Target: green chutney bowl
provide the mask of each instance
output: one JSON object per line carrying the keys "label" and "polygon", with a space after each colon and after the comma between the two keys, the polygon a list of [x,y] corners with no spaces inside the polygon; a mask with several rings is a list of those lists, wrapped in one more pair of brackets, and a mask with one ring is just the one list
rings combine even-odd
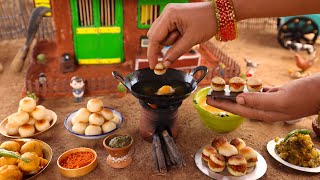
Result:
{"label": "green chutney bowl", "polygon": [[206,97],[208,93],[211,88],[209,87],[205,87],[196,93],[193,100],[193,103],[204,125],[208,128],[216,132],[221,133],[225,133],[230,132],[238,128],[243,122],[245,118],[242,117],[213,107],[206,104]]}

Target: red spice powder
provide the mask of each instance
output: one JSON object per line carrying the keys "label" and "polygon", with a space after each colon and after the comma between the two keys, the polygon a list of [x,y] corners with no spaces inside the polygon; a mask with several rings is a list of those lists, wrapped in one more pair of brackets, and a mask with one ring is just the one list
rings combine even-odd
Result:
{"label": "red spice powder", "polygon": [[61,160],[60,165],[65,168],[70,169],[74,169],[83,167],[91,163],[94,159],[94,154],[91,152],[76,152],[71,154],[65,158]]}

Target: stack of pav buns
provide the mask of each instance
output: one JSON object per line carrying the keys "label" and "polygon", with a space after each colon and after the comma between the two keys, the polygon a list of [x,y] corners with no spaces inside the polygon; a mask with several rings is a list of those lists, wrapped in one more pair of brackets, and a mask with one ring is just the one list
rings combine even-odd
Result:
{"label": "stack of pav buns", "polygon": [[5,126],[5,128],[7,135],[19,135],[22,137],[30,137],[34,135],[37,131],[40,132],[47,130],[50,126],[53,119],[53,115],[52,112],[45,108],[44,106],[40,105],[36,105],[36,101],[33,98],[27,97],[24,98],[19,101],[19,105],[18,112],[14,113],[8,117],[8,122]]}
{"label": "stack of pav buns", "polygon": [[85,135],[97,135],[110,132],[111,131],[117,128],[117,126],[120,122],[119,116],[115,114],[109,109],[104,107],[103,103],[100,99],[94,98],[95,99],[90,99],[87,104],[87,108],[80,108],[76,113],[71,120],[72,126],[72,131],[78,134]]}
{"label": "stack of pav buns", "polygon": [[257,152],[252,148],[247,146],[243,140],[239,138],[234,139],[229,143],[226,138],[222,137],[218,137],[213,139],[211,146],[207,146],[203,148],[202,155],[202,159],[208,163],[208,168],[214,172],[221,172],[225,169],[226,165],[228,170],[233,176],[241,176],[246,174],[248,168],[255,167],[257,160]]}
{"label": "stack of pav buns", "polygon": [[[262,81],[259,79],[254,78],[252,77],[247,79],[247,82],[245,82],[242,78],[238,77],[234,77],[229,80],[229,88],[231,92],[236,92],[238,93],[243,91],[246,84],[249,92],[257,92],[261,91],[262,87]],[[216,76],[217,77],[212,78],[211,83],[211,87],[213,91],[224,91],[226,83],[224,79],[220,77]]]}

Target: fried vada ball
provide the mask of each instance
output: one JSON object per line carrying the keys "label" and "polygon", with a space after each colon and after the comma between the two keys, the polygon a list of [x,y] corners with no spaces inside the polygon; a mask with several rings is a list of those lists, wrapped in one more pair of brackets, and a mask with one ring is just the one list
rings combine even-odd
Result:
{"label": "fried vada ball", "polygon": [[89,123],[93,125],[101,126],[104,122],[104,117],[101,115],[97,113],[92,113],[89,117]]}
{"label": "fried vada ball", "polygon": [[89,121],[89,117],[91,114],[91,112],[86,108],[81,108],[75,113],[77,114],[73,117],[72,121],[73,125],[78,122],[84,122],[88,123]]}
{"label": "fried vada ball", "polygon": [[41,157],[40,158],[40,165],[38,165],[42,168],[48,164],[48,160]]}
{"label": "fried vada ball", "polygon": [[28,142],[23,145],[22,146],[20,151],[22,155],[23,154],[27,152],[35,152],[39,157],[43,157],[42,148],[40,143],[36,141],[32,140]]}
{"label": "fried vada ball", "polygon": [[0,145],[1,150],[2,149],[5,149],[9,151],[18,152],[19,152],[21,147],[20,144],[14,141],[6,141],[4,142]]}
{"label": "fried vada ball", "polygon": [[32,98],[28,97],[24,97],[26,98],[21,99],[19,103],[19,108],[23,111],[28,112],[32,112],[36,107],[36,101]]}
{"label": "fried vada ball", "polygon": [[94,99],[90,99],[87,104],[87,109],[91,112],[98,112],[102,110],[103,108],[103,103],[101,99],[95,98]]}
{"label": "fried vada ball", "polygon": [[22,172],[21,172],[17,166],[13,165],[3,165],[5,166],[0,167],[0,180],[21,180],[23,176]]}
{"label": "fried vada ball", "polygon": [[32,117],[37,120],[41,120],[44,119],[47,113],[46,108],[44,106],[40,105],[38,105],[31,113]]}
{"label": "fried vada ball", "polygon": [[34,135],[35,131],[35,127],[32,125],[26,124],[20,127],[19,128],[18,130],[21,137],[29,137]]}
{"label": "fried vada ball", "polygon": [[19,160],[18,166],[20,170],[28,174],[32,174],[37,171],[40,170],[40,157],[34,152],[27,152],[21,155],[22,158],[25,158],[29,160],[29,162],[27,163],[21,160]]}
{"label": "fried vada ball", "polygon": [[97,135],[102,134],[102,130],[100,126],[94,125],[89,125],[85,130],[85,135]]}
{"label": "fried vada ball", "polygon": [[8,122],[5,126],[5,128],[7,135],[15,135],[19,133],[19,132],[18,129],[19,131],[19,126],[15,125],[14,123]]}
{"label": "fried vada ball", "polygon": [[103,119],[110,120],[114,118],[114,117],[113,113],[110,109],[104,108],[101,112],[100,110],[100,114],[105,118]]}
{"label": "fried vada ball", "polygon": [[6,165],[14,165],[18,164],[18,159],[17,158],[7,157],[1,157],[0,160],[0,167]]}
{"label": "fried vada ball", "polygon": [[8,122],[13,124],[17,126],[21,126],[27,123],[29,119],[29,114],[26,112],[23,111],[15,113],[10,116],[9,115]]}

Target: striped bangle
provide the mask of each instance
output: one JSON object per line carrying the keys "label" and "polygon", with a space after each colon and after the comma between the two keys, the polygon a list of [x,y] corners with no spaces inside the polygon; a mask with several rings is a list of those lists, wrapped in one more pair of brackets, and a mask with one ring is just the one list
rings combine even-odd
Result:
{"label": "striped bangle", "polygon": [[217,22],[217,31],[216,38],[218,41],[222,41],[227,42],[225,41],[233,40],[237,38],[237,34],[236,17],[234,10],[233,5],[231,0],[212,0],[216,16]]}

